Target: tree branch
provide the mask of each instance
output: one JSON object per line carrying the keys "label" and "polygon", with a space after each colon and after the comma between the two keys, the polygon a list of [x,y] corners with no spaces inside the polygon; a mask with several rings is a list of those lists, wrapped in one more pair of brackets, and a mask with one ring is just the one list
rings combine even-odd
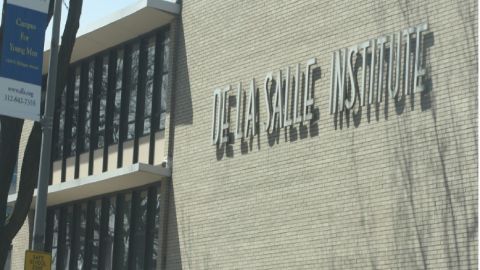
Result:
{"label": "tree branch", "polygon": [[[38,176],[38,172],[42,132],[40,124],[36,121],[29,136],[24,155],[19,182],[18,196],[11,216],[5,225],[5,216],[8,194],[8,189],[13,172],[17,159],[19,142],[23,123],[23,119],[18,119],[2,116],[0,116],[0,242],[9,246],[11,242],[22,226],[30,210],[34,190]],[[79,21],[83,4],[83,0],[70,0],[66,24],[63,33],[62,40],[59,51],[59,58],[57,78],[57,83],[55,91],[55,105],[60,102],[62,92],[65,86],[68,67],[75,42],[76,36],[79,26]],[[5,249],[0,249],[0,266],[4,265],[6,256]],[[53,14],[53,6],[54,1],[50,1],[48,16],[48,23],[51,19]],[[3,22],[0,28],[0,45],[3,38]],[[2,3],[6,6],[6,0]]]}

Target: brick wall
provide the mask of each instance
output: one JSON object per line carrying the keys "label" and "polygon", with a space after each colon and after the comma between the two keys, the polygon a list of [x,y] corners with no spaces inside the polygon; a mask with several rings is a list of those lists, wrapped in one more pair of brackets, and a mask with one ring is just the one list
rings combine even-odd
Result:
{"label": "brick wall", "polygon": [[[250,1],[238,0],[204,1],[184,0],[178,35],[174,111],[174,163],[167,250],[167,269],[472,269],[477,267],[477,131],[477,43],[477,1],[290,1],[284,0]],[[426,20],[430,24],[425,39],[426,91],[402,98],[396,102],[390,98],[376,106],[355,107],[353,111],[336,115],[329,115],[330,63],[333,51],[415,25]],[[210,144],[213,88],[241,82],[246,90],[252,77],[256,79],[260,97],[260,122],[264,121],[263,81],[267,72],[302,65],[311,57],[316,57],[317,63],[313,67],[316,119],[311,123],[281,130],[269,136],[262,130],[253,140],[237,141],[227,147],[218,148]],[[231,107],[231,124],[235,126],[235,106]]]}

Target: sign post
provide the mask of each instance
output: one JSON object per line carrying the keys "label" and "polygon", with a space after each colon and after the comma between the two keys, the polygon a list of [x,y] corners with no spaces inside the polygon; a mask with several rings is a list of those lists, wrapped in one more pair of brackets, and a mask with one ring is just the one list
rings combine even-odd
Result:
{"label": "sign post", "polygon": [[61,6],[62,0],[51,0],[55,1],[53,19],[51,49],[49,71],[47,83],[47,89],[45,105],[45,112],[42,121],[42,139],[37,190],[33,234],[32,249],[39,251],[44,249],[46,214],[46,210],[48,187],[48,179],[50,174],[52,139],[53,120],[55,100],[55,94],[57,75],[58,53],[59,36],[60,28]]}
{"label": "sign post", "polygon": [[[44,250],[46,207],[46,200],[48,188],[48,178],[50,174],[52,131],[55,97],[56,80],[61,9],[61,0],[55,0],[50,61],[44,116],[40,117],[42,78],[43,48],[49,5],[49,0],[7,0],[5,9],[4,28],[0,64],[0,114],[12,117],[29,119],[41,122],[43,132],[41,150],[33,234],[32,249],[38,251]],[[25,262],[25,269],[50,269],[51,263],[51,255],[33,251],[26,251]]]}

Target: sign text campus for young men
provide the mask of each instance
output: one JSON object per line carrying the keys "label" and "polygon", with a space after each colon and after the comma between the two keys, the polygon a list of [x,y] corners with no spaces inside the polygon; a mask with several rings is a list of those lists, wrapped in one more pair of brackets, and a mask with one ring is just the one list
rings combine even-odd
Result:
{"label": "sign text campus for young men", "polygon": [[1,53],[0,66],[0,114],[20,118],[25,118],[38,121],[40,116],[43,50],[49,0],[8,0],[5,11],[3,40]]}
{"label": "sign text campus for young men", "polygon": [[[387,90],[390,98],[395,98],[399,95],[402,85],[400,80],[403,73],[403,95],[424,91],[423,80],[426,72],[422,64],[421,42],[422,33],[428,30],[428,24],[424,23],[414,27],[410,27],[401,31],[373,39],[333,52],[331,66],[329,110],[330,114],[352,109],[359,97],[359,106],[365,106],[368,97],[368,104],[380,103]],[[252,137],[258,134],[257,125],[259,120],[264,131],[271,133],[274,129],[289,127],[295,124],[312,120],[315,105],[311,87],[311,78],[312,67],[317,63],[316,58],[310,58],[304,65],[304,77],[303,90],[300,83],[302,80],[301,67],[298,63],[292,77],[290,66],[286,67],[284,76],[281,69],[276,72],[268,72],[263,82],[263,89],[261,94],[264,100],[257,102],[257,88],[255,79],[251,80],[245,108],[241,108],[242,100],[242,86],[239,82],[236,89],[236,106],[234,140]],[[212,145],[229,143],[230,123],[228,115],[229,109],[229,100],[232,90],[231,84],[225,87],[215,89],[213,95],[213,107],[211,141]],[[259,109],[257,104],[264,104],[266,113],[264,119],[260,120],[258,115]],[[356,61],[361,61],[362,67],[361,72],[356,77],[353,67]],[[388,68],[384,68],[384,63],[388,58]],[[271,83],[274,79],[276,83],[274,91]],[[293,94],[290,88],[294,80]],[[386,48],[389,48],[387,59]],[[410,46],[415,41],[415,47]],[[410,86],[413,79],[413,87]]]}

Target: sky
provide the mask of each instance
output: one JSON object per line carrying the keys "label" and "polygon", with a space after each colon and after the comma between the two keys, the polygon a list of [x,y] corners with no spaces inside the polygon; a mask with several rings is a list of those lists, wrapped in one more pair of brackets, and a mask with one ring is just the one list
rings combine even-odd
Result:
{"label": "sky", "polygon": [[[80,30],[84,27],[89,25],[105,17],[138,1],[139,0],[84,0],[83,3],[82,13],[80,19]],[[62,33],[64,24],[68,13],[68,9],[67,9],[69,1],[67,0],[63,0],[64,4],[62,10],[62,26],[61,33]],[[46,31],[45,42],[45,47],[48,48],[50,47],[51,31],[51,22]]]}
{"label": "sky", "polygon": [[[83,5],[82,14],[80,20],[80,30],[84,27],[96,22],[104,17],[108,16],[115,12],[132,4],[140,0],[84,0]],[[66,19],[68,13],[68,9],[67,9],[69,1],[67,0],[63,0],[62,17],[62,27],[61,31],[63,31],[63,25]],[[45,47],[50,48],[51,30],[52,21],[46,31],[45,42]],[[0,5],[0,12],[3,6]],[[1,11],[0,13],[0,20],[1,18]]]}

